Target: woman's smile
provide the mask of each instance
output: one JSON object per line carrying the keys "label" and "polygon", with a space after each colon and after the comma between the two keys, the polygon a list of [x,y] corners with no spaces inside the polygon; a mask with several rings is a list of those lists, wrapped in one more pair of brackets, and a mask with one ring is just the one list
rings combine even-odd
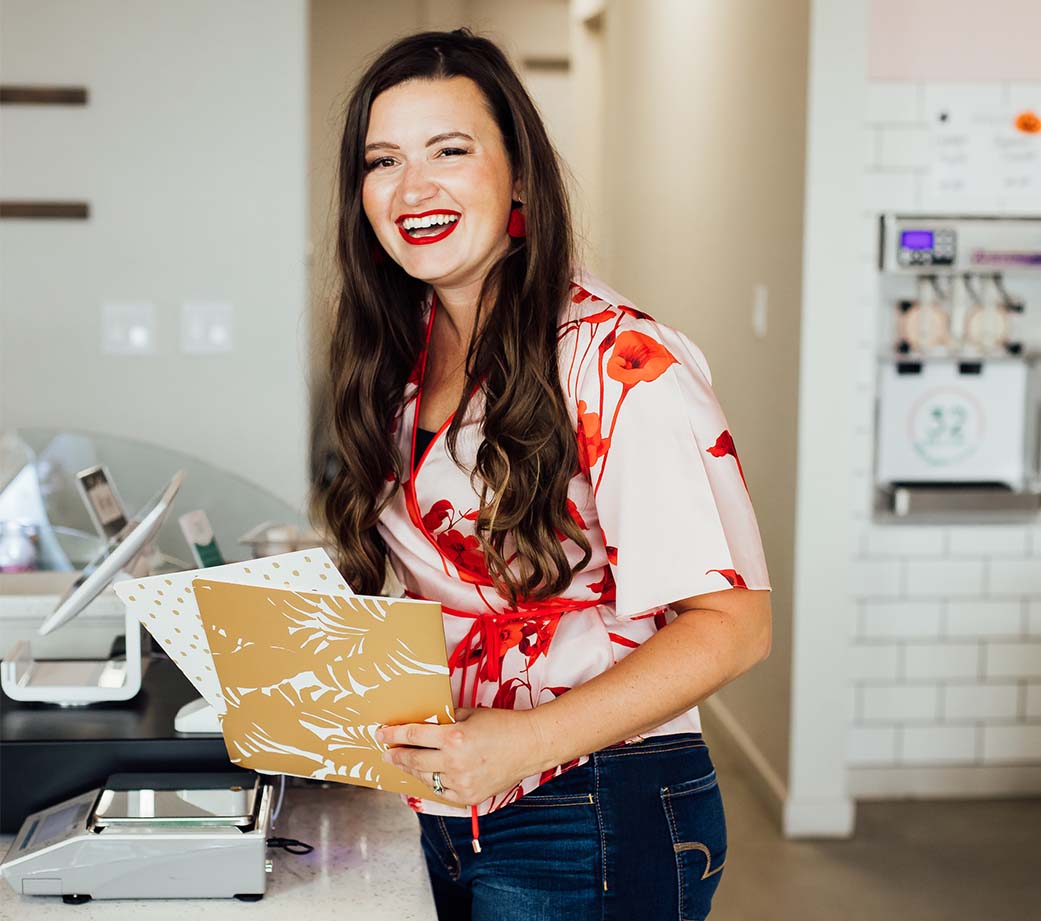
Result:
{"label": "woman's smile", "polygon": [[398,217],[396,223],[403,239],[413,245],[432,244],[444,239],[455,230],[462,216],[459,212],[446,210],[431,210],[416,214],[405,214]]}

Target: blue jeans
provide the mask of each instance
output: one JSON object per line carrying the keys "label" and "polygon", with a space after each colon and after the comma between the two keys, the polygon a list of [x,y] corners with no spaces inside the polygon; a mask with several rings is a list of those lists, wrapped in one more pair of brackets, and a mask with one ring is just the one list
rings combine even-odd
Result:
{"label": "blue jeans", "polygon": [[725,863],[727,840],[723,802],[708,748],[699,732],[650,737],[641,742],[595,752],[584,766],[573,768],[510,805],[480,818],[481,854],[472,852],[470,818],[419,815],[421,838],[440,921],[696,921],[706,918]]}

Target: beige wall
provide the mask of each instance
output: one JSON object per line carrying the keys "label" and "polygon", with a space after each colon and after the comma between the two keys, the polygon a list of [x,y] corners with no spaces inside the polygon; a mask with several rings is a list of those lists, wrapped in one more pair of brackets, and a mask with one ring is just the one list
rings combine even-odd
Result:
{"label": "beige wall", "polygon": [[[597,221],[592,262],[606,281],[660,320],[683,330],[705,351],[743,461],[764,540],[774,593],[774,643],[770,658],[717,696],[761,753],[781,784],[787,781],[789,750],[793,553],[806,79],[808,44],[808,3],[731,0],[725,3],[684,0],[607,0],[597,22],[575,24],[575,82],[602,110],[579,112],[579,132],[586,140],[575,168],[590,198],[587,213]],[[754,338],[751,321],[754,285],[765,284],[770,295],[766,338]]]}

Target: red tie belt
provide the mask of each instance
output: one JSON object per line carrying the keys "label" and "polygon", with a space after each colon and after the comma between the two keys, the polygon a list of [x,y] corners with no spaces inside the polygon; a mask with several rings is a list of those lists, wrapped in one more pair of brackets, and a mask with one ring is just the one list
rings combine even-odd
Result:
{"label": "red tie belt", "polygon": [[[449,656],[448,663],[450,671],[462,670],[459,694],[456,706],[464,708],[468,672],[471,664],[477,667],[471,691],[469,707],[474,708],[477,703],[477,691],[483,674],[494,680],[499,680],[503,645],[503,628],[519,624],[538,624],[544,628],[550,627],[553,636],[560,618],[563,614],[586,609],[597,604],[588,600],[555,599],[541,606],[522,611],[500,613],[463,611],[442,605],[442,614],[472,619],[471,627]],[[408,590],[405,595],[416,600],[430,600]],[[479,652],[474,660],[475,647]]]}
{"label": "red tie belt", "polygon": [[[448,659],[449,671],[462,670],[457,707],[464,707],[468,671],[471,664],[476,666],[470,697],[469,709],[476,708],[478,688],[483,674],[499,679],[501,665],[504,627],[532,622],[551,629],[552,637],[563,614],[592,607],[597,602],[555,599],[531,610],[503,613],[462,611],[442,605],[442,614],[472,619],[473,623],[464,638],[458,643]],[[472,845],[475,852],[480,853],[477,805],[471,805]],[[429,600],[413,592],[406,590],[406,596],[418,600]],[[478,650],[476,660],[472,662],[475,646]]]}

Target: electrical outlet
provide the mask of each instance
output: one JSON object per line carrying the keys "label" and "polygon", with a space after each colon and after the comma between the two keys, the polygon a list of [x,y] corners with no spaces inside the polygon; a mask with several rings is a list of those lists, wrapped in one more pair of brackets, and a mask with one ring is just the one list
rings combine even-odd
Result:
{"label": "electrical outlet", "polygon": [[102,336],[101,347],[103,353],[118,355],[139,355],[154,354],[156,347],[155,308],[152,303],[120,304],[107,303],[102,305]]}
{"label": "electrical outlet", "polygon": [[233,350],[233,307],[230,303],[210,302],[185,302],[182,306],[181,340],[182,350],[187,353],[202,354],[229,352]]}

